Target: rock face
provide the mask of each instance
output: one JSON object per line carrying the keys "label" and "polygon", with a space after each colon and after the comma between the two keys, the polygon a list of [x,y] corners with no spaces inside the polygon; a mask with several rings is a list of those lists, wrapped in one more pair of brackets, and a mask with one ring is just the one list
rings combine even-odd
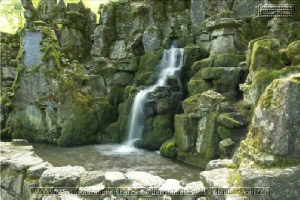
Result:
{"label": "rock face", "polygon": [[[299,73],[282,79],[277,79],[272,82],[261,97],[255,110],[253,119],[250,127],[250,131],[245,142],[249,141],[251,145],[256,148],[261,152],[275,156],[289,156],[299,158],[299,132],[298,128],[300,112],[295,106],[296,102],[295,102],[299,95]],[[275,157],[273,163],[269,161],[268,165],[276,165],[276,161]]]}
{"label": "rock face", "polygon": [[[266,89],[261,97],[255,110],[254,115],[247,138],[242,142],[240,147],[236,151],[234,156],[235,162],[240,163],[240,173],[244,187],[260,185],[264,187],[279,188],[285,193],[279,193],[278,190],[271,190],[270,195],[273,198],[298,198],[297,189],[293,187],[299,185],[294,176],[299,176],[299,132],[298,128],[299,120],[299,109],[295,107],[295,98],[299,98],[299,73],[285,78],[274,80]],[[273,185],[274,182],[279,183],[284,183],[289,178],[288,184]],[[272,169],[268,170],[262,169],[272,166]]]}

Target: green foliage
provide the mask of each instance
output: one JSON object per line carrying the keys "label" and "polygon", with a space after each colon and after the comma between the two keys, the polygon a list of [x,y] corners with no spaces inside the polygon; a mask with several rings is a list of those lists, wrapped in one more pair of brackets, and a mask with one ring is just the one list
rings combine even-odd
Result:
{"label": "green foliage", "polygon": [[[24,16],[23,14],[24,10],[21,5],[20,0],[3,0],[1,1],[0,2],[0,14],[1,20],[0,27],[0,31],[11,33],[17,32],[16,31],[20,28],[22,28],[25,21]],[[91,10],[95,13],[97,13],[100,2],[92,0],[83,0],[84,5],[87,7],[91,8]],[[64,0],[66,4],[69,3],[77,3],[80,1],[78,0]],[[38,5],[39,0],[32,0],[33,6],[37,9]],[[110,0],[101,0],[101,3],[105,3],[109,1]]]}

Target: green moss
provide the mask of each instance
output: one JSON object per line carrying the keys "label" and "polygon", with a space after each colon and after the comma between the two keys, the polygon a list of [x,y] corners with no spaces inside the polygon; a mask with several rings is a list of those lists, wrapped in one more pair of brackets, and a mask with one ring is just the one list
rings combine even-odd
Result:
{"label": "green moss", "polygon": [[213,67],[214,65],[214,58],[212,57],[208,58],[206,58],[199,61],[194,62],[194,63],[191,68],[194,72],[197,72],[202,69],[208,67]]}
{"label": "green moss", "polygon": [[20,50],[19,51],[16,59],[20,62],[22,62],[24,57],[25,51],[25,49],[24,48],[20,48]]}
{"label": "green moss", "polygon": [[227,168],[233,169],[237,169],[238,168],[237,164],[233,163],[231,164],[226,165]]}
{"label": "green moss", "polygon": [[140,57],[140,62],[138,71],[136,73],[135,82],[139,85],[151,85],[156,81],[158,74],[158,70],[159,64],[162,54],[162,50],[160,50],[156,52],[151,52],[144,55]]}
{"label": "green moss", "polygon": [[243,181],[241,176],[239,172],[239,170],[235,170],[231,173],[230,173],[229,177],[228,182],[231,186],[240,187],[244,186],[243,185]]}
{"label": "green moss", "polygon": [[57,141],[58,145],[63,146],[73,146],[92,143],[96,141],[96,133],[98,124],[93,107],[90,106],[90,101],[88,98],[81,96],[75,96],[70,109],[71,114],[69,118],[62,124],[62,129],[60,137]]}
{"label": "green moss", "polygon": [[168,116],[160,115],[154,118],[155,119],[150,118],[146,121],[143,133],[143,140],[141,144],[141,146],[150,150],[158,150],[165,141],[169,139],[173,136],[172,131],[170,128],[170,121]]}
{"label": "green moss", "polygon": [[292,60],[292,64],[290,65],[295,66],[300,64],[300,60],[299,56],[300,52],[300,40],[297,41],[295,41],[290,44],[289,45],[287,49],[287,54],[288,58]]}
{"label": "green moss", "polygon": [[237,129],[227,128],[223,126],[219,126],[221,127],[218,127],[218,132],[221,138],[224,139],[230,138],[231,139],[234,141],[236,141],[236,137],[237,139],[240,134],[240,130]]}
{"label": "green moss", "polygon": [[220,115],[219,115],[217,119],[218,122],[224,126],[228,128],[237,128],[243,126],[243,124],[233,118],[234,117],[229,114],[231,113],[224,113]]}
{"label": "green moss", "polygon": [[197,154],[191,154],[183,152],[178,152],[178,154],[177,159],[184,162],[185,163],[202,168],[203,169],[205,169],[207,165],[210,160],[206,160],[206,159],[201,157]]}
{"label": "green moss", "polygon": [[298,157],[286,156],[276,156],[275,158],[275,162],[273,166],[272,167],[276,168],[280,167],[278,168],[283,168],[295,166],[299,165],[300,161],[300,157],[296,158]]}
{"label": "green moss", "polygon": [[245,119],[247,123],[251,123],[250,122],[253,116],[253,112],[254,110],[253,106],[246,103],[245,102],[244,100],[240,100],[236,105],[239,112],[245,116]]}
{"label": "green moss", "polygon": [[52,67],[56,67],[58,70],[61,66],[60,61],[59,57],[60,59],[60,54],[57,49],[54,45],[49,45],[46,47],[41,49],[43,53],[42,57],[41,58],[42,61],[48,61],[49,63],[51,60],[54,66]]}
{"label": "green moss", "polygon": [[165,142],[164,142],[160,148],[160,154],[165,157],[169,158],[173,158],[176,157],[177,153],[176,147],[175,146],[174,139],[170,140],[169,140]]}
{"label": "green moss", "polygon": [[59,71],[57,69],[53,68],[46,68],[48,69],[44,69],[42,70],[46,77],[49,78],[56,78],[59,73]]}
{"label": "green moss", "polygon": [[214,64],[215,67],[236,67],[240,62],[245,61],[245,56],[241,55],[231,54],[222,54],[224,55],[220,55],[216,57]]}
{"label": "green moss", "polygon": [[18,83],[20,78],[20,74],[21,74],[25,71],[25,67],[23,65],[19,65],[17,69],[17,73],[14,81],[12,87],[14,94],[20,87]]}
{"label": "green moss", "polygon": [[115,123],[111,123],[105,130],[105,134],[104,134],[102,139],[102,143],[117,143],[121,141],[119,140],[125,140],[125,139],[124,135],[120,135],[120,123],[118,122],[113,122]]}
{"label": "green moss", "polygon": [[207,159],[212,159],[216,156],[217,152],[218,135],[217,132],[217,116],[220,114],[217,112],[212,112],[208,114],[207,115],[205,128],[205,132],[203,134],[204,138],[207,142],[205,144],[201,144],[205,147],[202,148],[205,149],[205,152],[203,156]]}
{"label": "green moss", "polygon": [[283,78],[281,77],[286,77],[291,75],[293,74],[300,73],[300,67],[299,65],[297,66],[290,66],[283,68],[280,72],[280,77]]}
{"label": "green moss", "polygon": [[124,95],[124,89],[121,87],[116,86],[112,86],[110,90],[109,97],[108,96],[110,104],[114,106],[116,109],[117,107],[120,103],[124,101],[123,99]]}
{"label": "green moss", "polygon": [[254,71],[261,67],[263,68],[274,69],[280,69],[284,67],[284,63],[281,59],[281,57],[279,49],[279,41],[275,39],[271,38],[259,38],[261,39],[254,42],[251,57],[250,71]]}

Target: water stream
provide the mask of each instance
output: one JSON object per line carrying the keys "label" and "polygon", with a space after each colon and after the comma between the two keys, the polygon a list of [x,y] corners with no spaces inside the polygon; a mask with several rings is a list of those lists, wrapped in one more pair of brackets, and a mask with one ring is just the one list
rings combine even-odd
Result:
{"label": "water stream", "polygon": [[133,146],[134,141],[141,139],[145,121],[146,117],[143,111],[145,101],[148,93],[154,91],[157,87],[166,85],[167,78],[176,74],[176,72],[180,70],[183,65],[183,60],[184,48],[176,48],[177,44],[176,40],[174,40],[171,45],[171,48],[163,51],[163,55],[162,60],[160,64],[161,71],[159,75],[159,78],[155,84],[146,89],[139,91],[134,100],[131,110],[129,122],[128,127],[128,139],[126,143],[127,146]]}
{"label": "water stream", "polygon": [[199,181],[199,174],[202,170],[197,167],[188,165],[176,160],[165,158],[160,155],[156,152],[133,148],[123,145],[111,144],[93,145],[79,146],[70,148],[38,143],[33,143],[34,150],[37,155],[55,166],[65,166],[69,165],[74,166],[82,166],[89,171],[95,170],[112,171],[120,171],[124,173],[131,171],[145,171],[161,177],[165,179],[175,179],[180,180],[184,179],[188,182]]}

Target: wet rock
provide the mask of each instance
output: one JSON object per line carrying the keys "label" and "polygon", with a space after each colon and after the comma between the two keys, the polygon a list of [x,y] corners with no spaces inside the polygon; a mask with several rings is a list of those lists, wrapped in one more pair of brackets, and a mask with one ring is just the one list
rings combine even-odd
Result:
{"label": "wet rock", "polygon": [[229,167],[234,165],[236,166],[231,159],[219,159],[217,160],[212,160],[208,163],[206,167],[206,171],[209,171],[214,169],[223,168],[229,168]]}
{"label": "wet rock", "polygon": [[129,173],[128,171],[125,175],[128,179],[130,183],[131,187],[136,188],[159,188],[165,181],[165,180],[157,176],[155,176],[147,172],[137,171],[130,171]]}
{"label": "wet rock", "polygon": [[43,172],[43,173],[39,180],[40,186],[52,186],[57,187],[61,186],[66,187],[76,187],[80,180],[81,173],[82,174],[85,170],[83,167],[79,166],[73,166],[75,167],[70,166],[67,166],[63,167],[54,167],[50,168]]}

